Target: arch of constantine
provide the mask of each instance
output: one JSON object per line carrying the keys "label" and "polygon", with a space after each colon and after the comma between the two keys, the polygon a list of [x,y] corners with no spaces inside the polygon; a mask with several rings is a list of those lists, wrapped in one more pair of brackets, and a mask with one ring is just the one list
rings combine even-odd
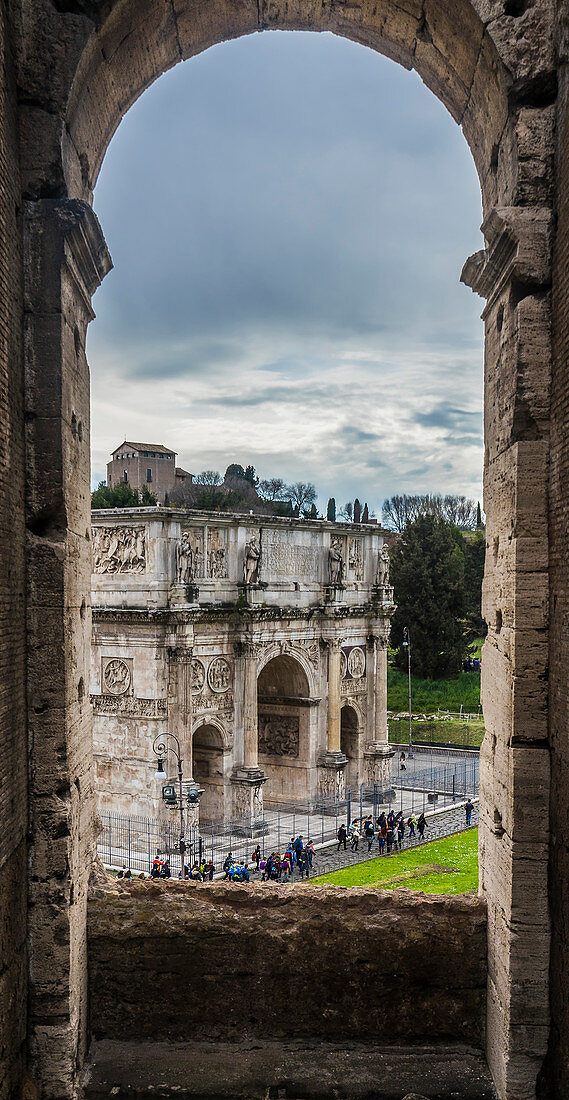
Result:
{"label": "arch of constantine", "polygon": [[[89,900],[97,824],[89,666],[91,639],[91,531],[89,485],[89,372],[84,349],[93,293],[111,267],[110,255],[90,201],[110,137],[132,102],[169,67],[229,38],[277,29],[328,31],[350,38],[416,70],[461,127],[476,164],[482,192],[484,247],[466,263],[462,278],[485,299],[485,446],[484,509],[488,520],[484,610],[489,629],[482,664],[486,733],[481,756],[480,898],[441,902],[362,892],[328,896],[311,887],[298,904],[300,928],[311,928],[299,992],[284,979],[272,1004],[265,1003],[251,948],[256,928],[279,957],[288,942],[281,895],[244,890],[223,903],[247,999],[247,1033],[255,1038],[262,1026],[281,1041],[287,1023],[312,988],[318,993],[303,1034],[323,1026],[348,988],[353,1037],[366,1033],[353,973],[371,975],[370,996],[380,985],[381,952],[367,953],[371,929],[397,936],[413,923],[423,931],[424,952],[413,956],[420,982],[405,967],[392,977],[406,1021],[420,1019],[449,1048],[462,1036],[463,1007],[474,996],[478,1024],[469,1033],[486,1054],[499,1100],[565,1099],[569,1093],[569,843],[567,837],[569,801],[569,629],[569,385],[569,5],[564,0],[81,0],[0,0],[0,278],[0,382],[1,402],[0,568],[0,936],[0,1088],[3,1096],[77,1097],[96,1003],[113,978],[104,965],[111,934],[101,898]],[[193,918],[200,923],[203,944],[218,925],[223,893],[188,895],[187,920],[168,925],[183,904],[173,887],[167,901],[149,897],[139,936],[124,902],[113,909],[123,948],[151,942],[152,928],[160,929],[151,959],[171,945],[173,974]],[[150,991],[163,1015],[162,1036],[166,1036],[172,992],[179,991],[179,1012],[192,1010],[175,980],[163,987],[159,973]],[[195,756],[222,750],[213,719],[199,736]],[[131,990],[117,991],[117,1019],[146,1006]],[[217,1000],[201,990],[200,1025],[211,1036]],[[352,932],[344,954],[334,951],[347,924]],[[469,986],[452,997],[457,971],[466,975]],[[290,678],[296,692],[307,689],[300,673]],[[333,939],[321,913],[327,896]],[[395,1100],[418,1087],[391,1090]],[[361,937],[352,919],[359,912],[363,921]],[[449,1010],[434,1026],[443,1002]]]}
{"label": "arch of constantine", "polygon": [[186,784],[201,787],[200,821],[215,822],[243,817],[262,820],[263,803],[282,805],[339,796],[363,782],[389,787],[391,753],[387,743],[387,644],[394,592],[386,582],[380,529],[371,525],[185,512],[148,508],[93,513],[93,624],[91,694],[96,777],[100,809],[128,815],[158,816],[161,792],[153,778],[157,763],[151,747],[157,736],[172,731],[180,740]]}

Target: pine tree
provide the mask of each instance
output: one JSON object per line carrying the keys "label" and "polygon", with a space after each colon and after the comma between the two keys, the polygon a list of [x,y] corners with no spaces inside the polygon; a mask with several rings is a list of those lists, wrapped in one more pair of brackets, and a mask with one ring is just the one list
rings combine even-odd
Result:
{"label": "pine tree", "polygon": [[335,498],[331,497],[328,501],[327,510],[327,520],[330,522],[336,522],[336,505]]}
{"label": "pine tree", "polygon": [[477,502],[476,525],[476,529],[479,530],[483,527],[482,521],[482,517],[481,508],[480,502]]}
{"label": "pine tree", "polygon": [[361,519],[362,523],[368,523],[369,521],[369,513],[367,501],[364,505],[364,506]]}
{"label": "pine tree", "polygon": [[353,523],[361,523],[361,515],[362,509],[361,504],[357,496],[354,501],[353,510]]}

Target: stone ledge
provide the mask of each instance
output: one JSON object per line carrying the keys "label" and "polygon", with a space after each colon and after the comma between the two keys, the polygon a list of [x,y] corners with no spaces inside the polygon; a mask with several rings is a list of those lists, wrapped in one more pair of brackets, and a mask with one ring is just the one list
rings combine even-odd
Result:
{"label": "stone ledge", "polygon": [[109,1040],[92,1045],[84,1075],[84,1100],[105,1100],[109,1096],[139,1100],[174,1097],[207,1100],[327,1100],[402,1100],[409,1095],[447,1100],[496,1100],[490,1076],[481,1052],[465,1045],[416,1045],[405,1047],[356,1044],[347,1040],[341,1043],[326,1043],[316,1040],[276,1042],[258,1040],[235,1043],[155,1043],[124,1043]]}

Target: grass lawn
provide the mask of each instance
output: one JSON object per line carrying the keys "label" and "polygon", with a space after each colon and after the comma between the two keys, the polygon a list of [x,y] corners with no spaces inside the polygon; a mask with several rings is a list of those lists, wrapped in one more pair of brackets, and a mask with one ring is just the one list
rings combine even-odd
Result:
{"label": "grass lawn", "polygon": [[389,857],[385,856],[350,866],[344,869],[310,879],[310,884],[333,884],[346,887],[359,886],[376,886],[383,889],[408,888],[428,893],[441,893],[460,894],[478,889],[478,829],[474,828],[465,832],[456,834]]}
{"label": "grass lawn", "polygon": [[[462,748],[480,748],[485,731],[483,719],[479,721],[463,722],[455,719],[445,720],[438,720],[434,718],[426,721],[413,721],[412,725],[414,741],[432,744],[448,743]],[[409,732],[408,719],[390,719],[388,724],[389,728],[389,741],[396,743],[407,743]]]}
{"label": "grass lawn", "polygon": [[[462,704],[464,710],[476,712],[480,701],[480,673],[476,671],[459,673],[456,677],[438,680],[423,679],[412,676],[412,706],[414,712],[433,713],[439,708],[458,713]],[[394,712],[399,712],[408,709],[408,680],[407,673],[388,665],[388,709]]]}

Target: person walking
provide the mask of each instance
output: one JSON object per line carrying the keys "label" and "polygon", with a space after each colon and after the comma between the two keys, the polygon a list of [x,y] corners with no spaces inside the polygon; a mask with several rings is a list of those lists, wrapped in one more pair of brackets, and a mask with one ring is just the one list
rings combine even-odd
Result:
{"label": "person walking", "polygon": [[365,832],[366,838],[368,842],[368,854],[371,850],[374,838],[374,830],[372,820],[368,818],[367,826]]}
{"label": "person walking", "polygon": [[417,829],[420,839],[423,840],[424,836],[424,832],[427,825],[426,819],[424,813],[421,814],[417,822]]}
{"label": "person walking", "polygon": [[286,852],[281,862],[281,883],[288,883],[291,870],[291,865],[290,858],[288,852]]}
{"label": "person walking", "polygon": [[386,825],[385,825],[379,829],[378,842],[379,852],[380,856],[385,854],[385,847],[386,843],[387,829]]}
{"label": "person walking", "polygon": [[407,825],[409,829],[409,838],[411,839],[415,837],[415,833],[416,819],[412,813],[407,820]]}
{"label": "person walking", "polygon": [[337,851],[341,851],[340,850],[342,843],[345,852],[347,849],[347,833],[346,826],[342,823],[339,828],[337,834],[338,844]]}
{"label": "person walking", "polygon": [[474,808],[472,801],[471,802],[470,797],[465,805],[466,823],[466,827],[469,827],[471,824],[472,813]]}
{"label": "person walking", "polygon": [[312,869],[315,852],[313,841],[309,840],[305,848],[305,852],[306,852],[310,869]]}
{"label": "person walking", "polygon": [[261,858],[261,848],[259,844],[258,844],[252,854],[252,860],[256,865],[257,874],[259,871],[259,866]]}
{"label": "person walking", "polygon": [[358,826],[354,821],[352,828],[351,851],[358,851],[359,846],[359,842],[361,835]]}

